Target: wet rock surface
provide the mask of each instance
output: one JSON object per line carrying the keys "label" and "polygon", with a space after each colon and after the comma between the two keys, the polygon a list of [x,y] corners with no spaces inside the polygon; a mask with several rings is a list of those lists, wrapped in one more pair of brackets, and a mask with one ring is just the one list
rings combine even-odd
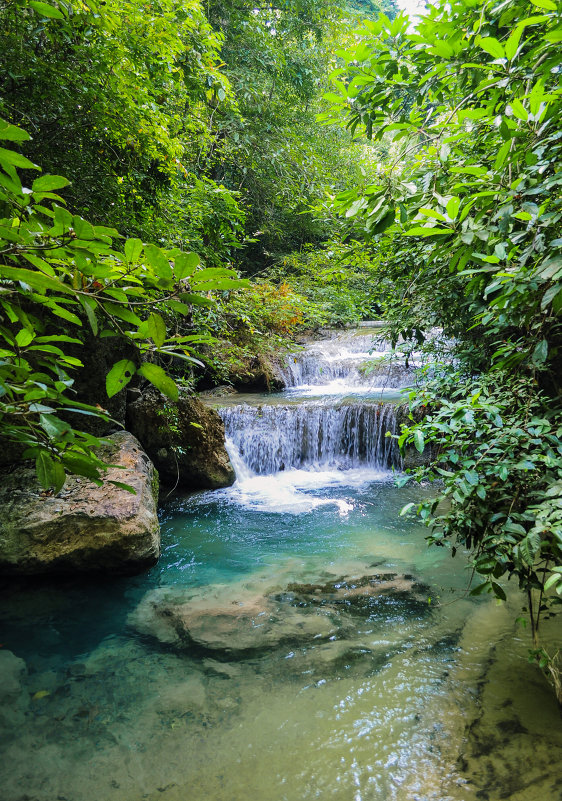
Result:
{"label": "wet rock surface", "polygon": [[207,488],[212,489],[229,486],[234,483],[235,474],[224,445],[224,425],[218,413],[194,397],[181,397],[175,404],[156,392],[147,392],[127,407],[127,427],[138,438],[157,468],[162,482],[183,489]]}
{"label": "wet rock surface", "polygon": [[[0,484],[0,574],[23,575],[104,571],[120,573],[135,573],[157,562],[160,548],[160,532],[156,509],[158,490],[158,479],[152,464],[136,439],[126,431],[109,436],[109,443],[100,454],[105,461],[115,466],[108,468],[101,488],[83,477],[70,476],[59,494],[54,497],[42,491],[32,468],[23,465],[2,476]],[[110,481],[127,484],[135,489],[136,495],[114,485]]]}

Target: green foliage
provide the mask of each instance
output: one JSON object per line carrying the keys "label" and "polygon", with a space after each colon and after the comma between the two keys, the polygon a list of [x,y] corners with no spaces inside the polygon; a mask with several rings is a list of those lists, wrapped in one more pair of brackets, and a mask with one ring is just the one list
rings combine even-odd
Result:
{"label": "green foliage", "polygon": [[[198,255],[127,239],[121,252],[114,250],[114,241],[121,238],[115,229],[94,225],[67,210],[61,197],[50,190],[66,186],[65,178],[49,174],[35,179],[30,189],[24,185],[16,167],[39,169],[10,148],[0,148],[0,401],[0,430],[3,440],[25,458],[34,458],[41,485],[59,490],[64,482],[65,470],[99,481],[103,464],[95,452],[101,441],[73,427],[67,420],[69,412],[108,418],[104,410],[78,402],[72,397],[73,372],[83,366],[80,359],[65,352],[67,344],[80,345],[80,333],[86,324],[96,337],[117,336],[137,346],[141,366],[129,359],[119,360],[108,373],[106,384],[108,397],[115,395],[138,373],[171,399],[177,399],[177,385],[154,360],[174,356],[189,364],[201,364],[189,351],[194,345],[208,341],[208,337],[193,333],[183,335],[170,332],[166,320],[170,307],[176,315],[189,316],[192,303],[213,304],[211,293],[244,286],[233,270],[201,267]],[[24,130],[0,120],[0,138],[18,144],[30,139]]]}
{"label": "green foliage", "polygon": [[345,244],[335,238],[321,249],[310,246],[297,253],[288,254],[275,268],[268,271],[268,275],[284,281],[296,292],[303,296],[302,309],[302,325],[306,328],[315,328],[328,325],[335,326],[355,323],[361,320],[377,318],[380,314],[380,305],[383,295],[383,287],[374,287],[373,280],[376,263],[362,243],[356,242]]}
{"label": "green foliage", "polygon": [[[458,0],[432,4],[413,32],[404,17],[365,22],[354,48],[342,55],[346,65],[333,77],[336,91],[330,95],[334,114],[343,112],[350,129],[389,144],[389,159],[372,185],[338,197],[335,202],[380,250],[379,277],[395,283],[395,294],[385,302],[395,335],[423,341],[434,324],[454,339],[451,355],[458,371],[439,373],[410,399],[416,415],[424,404],[428,415],[403,431],[400,439],[422,451],[428,442],[437,448],[437,460],[416,477],[443,480],[443,490],[436,500],[417,509],[432,530],[431,541],[443,544],[455,539],[472,550],[475,570],[485,578],[475,592],[488,590],[502,599],[501,575],[516,575],[528,598],[528,610],[536,645],[545,592],[561,586],[557,577],[562,565],[560,515],[561,446],[559,423],[562,287],[562,167],[560,18],[555,4],[544,1],[532,8],[522,0],[499,4]],[[439,499],[451,504],[444,512]]]}
{"label": "green foliage", "polygon": [[[63,194],[69,203],[94,221],[116,227],[127,234],[173,246],[198,248],[200,243],[218,248],[215,259],[229,257],[233,238],[238,241],[240,215],[234,195],[200,173],[199,165],[209,147],[212,118],[219,106],[233,106],[230,84],[220,69],[219,52],[222,37],[211,29],[198,1],[159,0],[149,7],[133,0],[124,3],[108,0],[99,8],[96,3],[69,2],[61,5],[58,16],[44,19],[34,4],[20,0],[0,5],[0,115],[32,131],[33,141],[26,149],[48,172],[61,173],[71,179]],[[201,219],[207,220],[202,232]]]}
{"label": "green foliage", "polygon": [[308,213],[324,199],[327,186],[334,192],[351,186],[361,176],[358,163],[365,147],[352,141],[351,137],[338,126],[327,128],[317,124],[316,115],[325,104],[321,96],[326,87],[326,74],[333,65],[333,50],[346,38],[350,15],[347,5],[316,0],[243,6],[230,0],[222,0],[209,6],[209,19],[225,37],[221,54],[225,62],[225,70],[237,98],[237,108],[225,108],[215,119],[216,133],[207,157],[208,170],[228,187],[241,193],[241,201],[247,213],[247,233],[252,240],[240,255],[245,269],[255,272],[284,254],[300,248],[305,244],[325,241],[339,227],[334,217]]}
{"label": "green foliage", "polygon": [[[507,574],[517,576],[522,590],[541,589],[550,566],[562,563],[562,429],[546,398],[537,392],[533,380],[505,375],[500,389],[496,374],[472,379],[466,372],[451,368],[423,383],[423,388],[410,394],[412,421],[420,410],[424,414],[420,422],[405,426],[398,440],[401,448],[410,442],[421,452],[430,445],[437,456],[429,466],[418,470],[418,477],[443,483],[439,498],[422,502],[417,511],[432,530],[430,541],[443,546],[448,540],[474,551],[474,568],[486,580],[472,592],[490,591],[503,600],[506,594],[496,580]],[[555,596],[550,602],[562,602]]]}

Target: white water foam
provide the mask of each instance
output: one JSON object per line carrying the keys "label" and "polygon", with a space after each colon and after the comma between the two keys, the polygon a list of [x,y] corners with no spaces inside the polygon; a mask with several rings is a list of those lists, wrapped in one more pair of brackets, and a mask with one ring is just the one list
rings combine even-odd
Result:
{"label": "white water foam", "polygon": [[[340,516],[345,517],[354,507],[350,500],[341,497],[341,489],[347,487],[355,489],[392,478],[391,469],[401,466],[395,439],[386,435],[397,431],[393,404],[374,403],[392,387],[404,385],[408,372],[402,367],[393,367],[392,381],[378,381],[382,386],[373,386],[374,380],[365,376],[361,369],[365,362],[375,365],[387,352],[390,345],[380,337],[380,330],[362,330],[335,333],[327,339],[310,345],[289,366],[287,376],[290,388],[286,392],[288,403],[227,405],[219,410],[225,424],[228,451],[238,480],[226,493],[229,500],[253,511],[289,514],[303,514],[321,506],[334,506]],[[338,497],[327,495],[330,489],[339,489]]]}
{"label": "white water foam", "polygon": [[310,466],[306,469],[295,469],[283,470],[271,475],[257,475],[243,461],[236,446],[232,440],[227,440],[226,447],[237,475],[237,481],[232,487],[224,491],[228,496],[229,500],[245,508],[255,511],[284,514],[302,514],[322,506],[335,506],[341,516],[345,516],[354,508],[354,504],[345,499],[333,497],[320,497],[314,493],[323,490],[347,488],[357,490],[376,482],[392,480],[392,471],[378,468],[366,467],[345,470],[331,469]]}

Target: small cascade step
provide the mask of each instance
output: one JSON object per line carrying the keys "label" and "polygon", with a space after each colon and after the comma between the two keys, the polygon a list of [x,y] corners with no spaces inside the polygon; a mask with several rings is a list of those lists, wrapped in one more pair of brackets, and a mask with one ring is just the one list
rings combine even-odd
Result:
{"label": "small cascade step", "polygon": [[381,404],[358,402],[331,404],[306,401],[297,405],[230,406],[218,410],[225,423],[226,436],[235,447],[242,463],[256,474],[273,474],[285,469],[318,466],[346,469],[362,466],[380,467],[384,469],[400,467],[400,457],[395,439],[386,436],[387,432],[395,433],[397,427],[394,407],[390,404]]}
{"label": "small cascade step", "polygon": [[287,359],[282,371],[286,386],[290,388],[309,385],[325,385],[343,378],[348,385],[366,386],[381,382],[390,389],[403,386],[411,380],[412,372],[402,364],[391,363],[388,359],[391,345],[378,328],[362,328],[339,331],[326,331],[326,338],[309,344],[300,352]]}

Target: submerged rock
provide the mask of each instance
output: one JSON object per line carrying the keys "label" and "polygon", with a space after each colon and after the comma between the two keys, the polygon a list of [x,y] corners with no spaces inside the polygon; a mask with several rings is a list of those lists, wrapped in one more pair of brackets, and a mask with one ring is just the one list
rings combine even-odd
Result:
{"label": "submerged rock", "polygon": [[18,657],[12,652],[8,650],[0,649],[0,698],[4,702],[8,702],[11,697],[19,695],[22,689],[22,680],[27,671],[25,661]]}
{"label": "submerged rock", "polygon": [[[126,431],[108,437],[109,444],[101,455],[105,461],[115,466],[108,469],[101,487],[81,477],[71,476],[58,496],[50,496],[42,492],[32,468],[22,466],[3,476],[0,488],[0,573],[16,575],[105,571],[121,573],[134,573],[154,564],[159,557],[160,534],[156,508],[158,489],[158,479],[153,466],[135,438]],[[110,481],[128,484],[136,490],[136,495],[114,485]]]}
{"label": "submerged rock", "polygon": [[166,591],[156,590],[147,594],[137,609],[129,618],[130,623],[138,632],[154,637],[162,643],[185,649],[193,649],[215,654],[224,658],[248,656],[289,644],[294,645],[316,639],[327,639],[337,632],[337,628],[327,615],[317,611],[305,612],[289,607],[281,613],[274,600],[264,595],[246,593],[229,597],[228,587],[208,588],[195,594],[188,600],[182,599],[181,593],[175,596]]}
{"label": "submerged rock", "polygon": [[369,617],[382,605],[390,605],[399,606],[411,612],[425,612],[428,608],[429,587],[408,574],[385,573],[350,577],[343,576],[330,582],[314,584],[289,584],[284,599],[294,605],[301,607],[316,607],[329,608]]}
{"label": "submerged rock", "polygon": [[185,489],[204,488],[213,489],[233,485],[235,478],[235,473],[225,448],[224,425],[218,413],[194,397],[182,397],[175,403],[154,392],[148,392],[128,406],[127,417],[129,430],[138,438],[157,468],[162,482]]}
{"label": "submerged rock", "polygon": [[[245,658],[279,648],[304,646],[310,643],[320,644],[335,639],[347,639],[357,628],[356,617],[373,619],[379,612],[387,620],[389,607],[398,609],[400,613],[421,614],[427,612],[427,588],[410,576],[393,574],[363,576],[356,578],[344,577],[320,584],[291,584],[283,591],[270,592],[230,585],[215,585],[190,591],[162,588],[149,592],[129,618],[129,623],[140,633],[154,638],[162,644],[184,650],[200,651],[217,659]],[[330,659],[353,661],[358,657],[363,658],[370,653],[361,648],[359,654],[351,653],[349,642],[341,652],[330,649]]]}
{"label": "submerged rock", "polygon": [[4,649],[0,649],[0,744],[4,745],[4,740],[11,741],[14,731],[18,731],[25,721],[25,717],[30,701],[29,694],[24,685],[27,674],[27,668],[24,660],[18,657],[11,651]]}

